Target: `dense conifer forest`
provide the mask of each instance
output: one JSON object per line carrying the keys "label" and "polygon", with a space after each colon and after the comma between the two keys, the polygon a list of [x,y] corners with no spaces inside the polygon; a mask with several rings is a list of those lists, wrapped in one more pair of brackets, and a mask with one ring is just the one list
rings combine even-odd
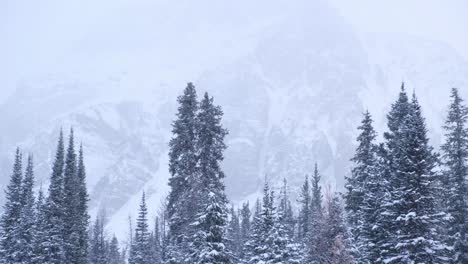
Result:
{"label": "dense conifer forest", "polygon": [[223,126],[223,110],[207,92],[199,97],[193,84],[189,83],[177,99],[178,107],[172,126],[169,155],[170,189],[163,212],[154,219],[150,219],[145,194],[142,193],[137,217],[130,227],[131,238],[127,241],[118,241],[111,230],[107,230],[105,212],[91,218],[88,211],[89,200],[86,185],[85,149],[76,143],[73,128],[66,137],[60,130],[48,186],[38,186],[34,173],[34,156],[18,148],[15,152],[10,181],[5,191],[6,199],[0,221],[0,263],[5,264],[229,264],[281,264],[422,263],[468,263],[468,202],[467,178],[468,172],[468,108],[455,87],[447,97],[448,105],[444,127],[444,144],[437,150],[431,146],[424,116],[416,94],[409,94],[403,84],[387,116],[387,129],[379,143],[371,113],[363,113],[361,124],[355,124],[358,130],[357,145],[343,193],[336,192],[321,180],[320,164],[315,164],[315,170],[305,175],[298,199],[292,200],[286,174],[281,190],[273,189],[266,175],[262,195],[255,202],[231,205],[225,191],[224,178],[236,175],[225,175],[222,168],[228,132]]}

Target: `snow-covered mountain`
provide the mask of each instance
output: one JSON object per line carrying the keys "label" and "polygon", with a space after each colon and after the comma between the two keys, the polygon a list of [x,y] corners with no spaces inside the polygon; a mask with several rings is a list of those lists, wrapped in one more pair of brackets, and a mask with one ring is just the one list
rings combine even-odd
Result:
{"label": "snow-covered mountain", "polygon": [[[142,191],[146,190],[151,210],[155,213],[168,190],[167,145],[176,108],[176,98],[188,81],[194,81],[200,94],[207,90],[223,108],[225,115],[224,124],[230,131],[227,141],[229,147],[224,165],[228,195],[234,203],[256,197],[266,174],[273,183],[280,185],[282,177],[288,179],[292,190],[298,190],[305,174],[310,174],[317,161],[325,182],[342,189],[344,175],[349,172],[349,162],[354,150],[354,140],[362,112],[367,108],[374,114],[378,130],[385,130],[385,115],[399,90],[400,84],[404,80],[409,90],[415,89],[422,103],[434,144],[438,145],[450,87],[459,87],[462,95],[468,98],[468,63],[450,47],[442,43],[399,34],[360,35],[325,1],[276,1],[244,1],[240,4],[216,4],[207,11],[203,6],[213,2],[205,0],[195,6],[191,1],[159,1],[155,4],[145,2],[106,17],[108,22],[93,28],[78,43],[73,58],[80,57],[79,65],[84,65],[73,74],[54,73],[20,83],[16,92],[0,107],[0,184],[7,184],[15,145],[35,155],[38,183],[47,184],[59,129],[74,126],[76,138],[84,144],[92,211],[105,208],[110,218],[109,227],[123,239],[129,214],[134,214]],[[95,55],[87,49],[96,46],[91,40],[102,44]],[[109,39],[125,43],[109,45]],[[94,68],[105,68],[100,76]]]}

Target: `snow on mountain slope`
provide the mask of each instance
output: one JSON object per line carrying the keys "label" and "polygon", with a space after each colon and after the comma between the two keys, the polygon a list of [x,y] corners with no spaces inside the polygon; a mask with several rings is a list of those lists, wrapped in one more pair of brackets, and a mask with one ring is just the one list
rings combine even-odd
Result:
{"label": "snow on mountain slope", "polygon": [[397,95],[397,87],[404,81],[409,92],[415,91],[423,108],[423,112],[426,117],[433,144],[439,145],[442,139],[441,130],[446,114],[449,101],[450,89],[454,87],[459,88],[461,95],[468,99],[468,62],[452,48],[444,43],[414,37],[406,35],[390,34],[373,34],[366,36],[363,40],[369,62],[369,70],[365,72],[366,86],[360,93],[360,97],[364,104],[375,116],[378,128],[382,132],[385,127],[385,116]]}
{"label": "snow on mountain slope", "polygon": [[62,58],[77,63],[67,69],[75,74],[56,73],[53,78],[32,79],[22,85],[0,108],[0,150],[0,186],[8,181],[14,147],[19,144],[25,151],[34,153],[37,164],[36,173],[39,182],[46,186],[60,126],[67,132],[70,126],[74,127],[77,140],[84,144],[92,213],[105,208],[109,217],[109,228],[122,239],[127,238],[128,216],[135,215],[142,192],[146,190],[151,212],[155,214],[168,191],[167,144],[171,136],[170,131],[176,108],[176,98],[188,81],[195,81],[200,97],[206,89],[225,112],[224,124],[230,131],[224,165],[228,195],[234,203],[256,198],[266,174],[275,186],[279,186],[283,177],[287,178],[294,193],[317,161],[325,182],[342,188],[344,175],[349,172],[349,160],[353,154],[356,131],[363,111],[367,108],[374,114],[379,132],[385,130],[385,114],[396,97],[402,80],[406,81],[408,89],[417,91],[435,143],[440,142],[440,130],[451,86],[458,86],[468,99],[468,64],[449,47],[441,43],[400,35],[371,35],[360,38],[347,22],[323,1],[280,1],[238,1],[226,5],[218,3],[208,10],[203,7],[214,2],[204,0],[193,6],[190,1],[140,1],[136,4],[123,1],[103,15],[104,22],[81,34],[70,53]]}

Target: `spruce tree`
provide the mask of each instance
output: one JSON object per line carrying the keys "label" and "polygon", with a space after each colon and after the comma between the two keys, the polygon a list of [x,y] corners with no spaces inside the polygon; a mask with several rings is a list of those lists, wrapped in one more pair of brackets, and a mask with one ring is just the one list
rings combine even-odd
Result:
{"label": "spruce tree", "polygon": [[377,145],[375,144],[376,134],[372,124],[373,122],[370,113],[366,112],[359,127],[360,133],[357,138],[358,146],[352,159],[353,165],[351,176],[346,178],[346,187],[347,191],[344,196],[345,200],[345,208],[347,212],[347,218],[351,231],[353,243],[357,250],[354,254],[358,262],[367,263],[375,263],[379,259],[377,246],[379,243],[379,238],[377,234],[377,218],[380,212],[381,195],[380,182],[378,167]]}
{"label": "spruce tree", "polygon": [[313,176],[311,180],[312,182],[311,199],[309,233],[307,239],[307,245],[306,249],[307,253],[307,261],[312,264],[322,263],[323,255],[326,250],[326,246],[324,246],[323,234],[324,230],[324,223],[322,201],[322,191],[320,185],[320,180],[321,176],[318,170],[318,166],[319,165],[315,164],[314,172]]}
{"label": "spruce tree", "polygon": [[267,243],[267,238],[269,233],[274,227],[274,201],[273,193],[270,188],[266,180],[263,191],[263,202],[262,204],[257,200],[256,214],[255,214],[250,237],[245,246],[245,263],[252,264],[266,263],[273,258],[271,249]]}
{"label": "spruce tree", "polygon": [[[321,254],[323,263],[353,263],[353,259],[351,256],[347,237],[348,233],[340,200],[336,194],[331,194],[331,197],[328,197],[326,205],[326,214],[324,219],[324,223],[321,235],[321,240],[320,244],[321,248]],[[342,261],[344,262],[337,262]]]}
{"label": "spruce tree", "polygon": [[285,215],[281,213],[278,216],[274,203],[274,194],[271,190],[267,182],[266,181],[263,193],[263,201],[261,211],[253,224],[250,238],[245,245],[246,254],[244,260],[245,262],[250,264],[271,263],[289,263],[294,264],[302,262],[298,245],[293,242],[285,227],[280,220]]}
{"label": "spruce tree", "polygon": [[240,254],[241,256],[242,246],[242,237],[241,233],[240,220],[238,212],[235,210],[233,206],[232,206],[229,213],[230,217],[227,228],[227,246],[229,250],[234,255],[235,259],[239,259]]}
{"label": "spruce tree", "polygon": [[243,203],[242,208],[240,212],[240,242],[239,244],[240,252],[238,255],[238,259],[243,261],[245,253],[243,249],[245,244],[247,241],[250,235],[251,227],[251,212],[248,200],[247,202]]}
{"label": "spruce tree", "polygon": [[[109,244],[108,254],[107,259],[107,264],[125,264],[125,261],[124,261],[120,252],[119,244],[118,240],[114,235],[111,240]],[[161,262],[155,262],[151,264],[158,264]]]}
{"label": "spruce tree", "polygon": [[197,172],[199,173],[199,181],[192,186],[192,191],[199,199],[199,207],[194,225],[196,232],[195,237],[196,250],[192,256],[195,257],[195,263],[231,263],[230,253],[225,246],[226,239],[225,231],[227,223],[227,199],[225,192],[224,180],[225,176],[221,168],[221,163],[224,158],[223,152],[226,148],[224,141],[225,136],[229,133],[223,128],[221,122],[223,113],[220,107],[214,105],[212,96],[211,98],[206,92],[200,104],[200,109],[196,119],[197,142],[196,147],[198,154]]}
{"label": "spruce tree", "polygon": [[81,143],[80,147],[78,160],[76,182],[77,190],[74,191],[77,192],[76,199],[76,226],[75,230],[77,237],[77,241],[78,251],[76,255],[77,258],[76,263],[79,264],[87,264],[88,254],[88,245],[89,223],[88,204],[89,198],[86,185],[86,171],[84,161],[83,147]]}
{"label": "spruce tree", "polygon": [[150,261],[151,254],[150,253],[151,246],[150,243],[150,235],[148,222],[147,215],[148,213],[146,204],[145,193],[143,193],[138,215],[134,236],[130,250],[129,261],[128,259],[129,264],[151,264]]}
{"label": "spruce tree", "polygon": [[63,235],[64,243],[64,253],[65,263],[78,264],[79,257],[81,252],[78,229],[81,224],[77,209],[78,209],[79,203],[78,197],[79,189],[77,177],[77,159],[75,150],[73,128],[70,132],[69,141],[65,159],[63,182],[63,199],[64,231]]}
{"label": "spruce tree", "polygon": [[19,234],[17,248],[15,253],[18,263],[29,263],[34,257],[34,238],[36,234],[36,223],[35,198],[33,189],[34,187],[34,183],[33,160],[31,155],[29,155],[25,174],[22,186],[21,196],[22,200],[22,205],[21,212],[19,220]]}
{"label": "spruce tree", "polygon": [[453,87],[451,97],[452,99],[447,118],[445,122],[445,142],[442,147],[443,155],[443,163],[445,168],[444,175],[445,202],[444,206],[449,216],[449,220],[447,226],[448,237],[447,242],[451,250],[449,255],[453,257],[453,263],[468,263],[468,225],[467,221],[468,215],[467,200],[468,189],[467,185],[468,165],[468,107],[463,104],[464,100],[460,97],[456,88]]}
{"label": "spruce tree", "polygon": [[41,264],[46,263],[46,254],[47,256],[46,247],[47,239],[46,237],[47,233],[46,210],[45,198],[43,192],[42,185],[39,190],[37,201],[35,206],[36,216],[36,220],[35,225],[36,225],[33,244],[34,246],[33,253],[34,251],[34,257],[32,260],[32,264]]}
{"label": "spruce tree", "polygon": [[322,213],[322,193],[321,189],[320,182],[321,177],[319,172],[317,163],[315,164],[314,173],[312,179],[312,192],[311,207],[311,211],[312,215],[315,215],[320,216]]}
{"label": "spruce tree", "polygon": [[45,241],[43,242],[45,255],[44,258],[44,264],[60,264],[64,263],[64,243],[65,241],[63,236],[64,230],[64,207],[63,200],[64,196],[63,189],[64,158],[65,152],[64,148],[63,133],[60,131],[56,154],[52,170],[52,174],[50,180],[48,195],[45,208]]}
{"label": "spruce tree", "polygon": [[21,230],[20,229],[20,220],[22,209],[23,176],[22,169],[22,155],[18,147],[17,148],[13,167],[13,171],[11,175],[10,180],[5,192],[6,200],[4,207],[4,211],[0,223],[1,229],[0,252],[0,259],[3,259],[7,263],[20,263],[20,260],[18,259],[16,254],[18,250]]}
{"label": "spruce tree", "polygon": [[295,227],[296,223],[293,212],[291,202],[289,198],[288,188],[286,179],[283,179],[283,185],[280,191],[280,196],[278,208],[279,218],[280,223],[283,225],[288,235],[291,240],[295,238]]}
{"label": "spruce tree", "polygon": [[414,94],[411,102],[406,101],[403,89],[399,101],[392,107],[392,111],[389,117],[389,126],[390,132],[386,137],[389,156],[390,186],[389,184],[390,199],[387,203],[382,214],[387,217],[387,231],[390,235],[386,244],[388,248],[384,256],[384,261],[390,263],[438,263],[438,249],[440,245],[435,232],[438,222],[436,209],[435,196],[437,192],[436,185],[438,180],[434,171],[436,163],[436,157],[428,143],[427,132],[419,104]]}
{"label": "spruce tree", "polygon": [[302,186],[299,201],[300,205],[300,209],[298,221],[298,237],[300,241],[304,243],[309,234],[310,225],[311,207],[311,195],[309,179],[308,175],[306,175],[305,180]]}
{"label": "spruce tree", "polygon": [[160,226],[159,217],[156,217],[155,221],[154,230],[151,234],[149,239],[150,245],[150,263],[153,264],[158,264],[162,263],[163,255],[162,249],[161,238]]}
{"label": "spruce tree", "polygon": [[190,224],[195,218],[197,200],[192,197],[191,187],[197,179],[196,170],[197,161],[196,142],[196,117],[198,109],[197,97],[195,87],[189,82],[182,95],[178,97],[178,101],[179,105],[177,114],[177,118],[172,125],[172,129],[173,137],[169,144],[170,149],[169,154],[169,169],[171,176],[169,183],[171,190],[169,194],[166,208],[169,224],[169,242],[167,256],[167,263],[179,264],[184,262],[189,250],[188,245],[188,238],[192,233]]}
{"label": "spruce tree", "polygon": [[101,212],[96,218],[92,228],[89,245],[90,245],[89,260],[89,264],[107,264],[108,257],[107,250],[106,240],[104,228],[104,223],[105,219],[103,214]]}

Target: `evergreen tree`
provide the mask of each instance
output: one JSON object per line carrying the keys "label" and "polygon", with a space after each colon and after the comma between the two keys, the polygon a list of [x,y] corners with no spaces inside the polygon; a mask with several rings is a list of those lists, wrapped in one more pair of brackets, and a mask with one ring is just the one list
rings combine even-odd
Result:
{"label": "evergreen tree", "polygon": [[242,209],[240,215],[241,220],[240,221],[240,225],[242,245],[244,244],[248,237],[250,232],[250,224],[251,226],[250,219],[252,214],[250,211],[250,206],[248,200],[247,202],[242,204]]}
{"label": "evergreen tree", "polygon": [[231,207],[230,214],[230,220],[227,227],[227,241],[228,241],[227,245],[230,252],[232,252],[233,255],[237,260],[241,254],[242,250],[242,239],[240,223],[239,215],[234,208],[235,207]]}
{"label": "evergreen tree", "polygon": [[88,256],[88,244],[89,236],[88,238],[89,221],[90,217],[88,213],[88,206],[89,198],[87,189],[86,184],[86,170],[84,162],[83,146],[80,144],[77,172],[77,184],[78,190],[77,201],[77,226],[76,230],[78,237],[79,252],[77,258],[77,264],[85,264]]}
{"label": "evergreen tree", "polygon": [[163,256],[162,251],[161,236],[159,219],[160,218],[156,217],[155,222],[154,231],[151,233],[149,241],[150,243],[150,263],[153,264],[157,264],[162,263],[162,258]]}
{"label": "evergreen tree", "polygon": [[[250,264],[254,264],[265,263],[273,258],[269,246],[272,246],[267,244],[267,237],[269,233],[273,228],[274,224],[274,207],[273,200],[274,202],[273,194],[267,182],[265,182],[263,193],[263,202],[260,207],[260,202],[257,200],[256,212],[258,212],[254,217],[253,225],[251,230],[251,234],[249,239],[245,245],[245,262]],[[260,212],[257,211],[260,209]]]}
{"label": "evergreen tree", "polygon": [[[123,258],[122,259],[122,255],[120,252],[119,243],[117,239],[114,234],[109,244],[108,254],[107,259],[107,263],[110,264],[125,264],[125,262]],[[161,262],[159,262],[154,262],[151,264],[157,264]]]}
{"label": "evergreen tree", "polygon": [[225,245],[226,239],[225,230],[227,223],[227,198],[225,194],[225,187],[223,181],[225,175],[221,168],[221,163],[224,158],[223,152],[226,148],[224,141],[225,136],[229,133],[223,128],[221,122],[223,113],[220,107],[213,104],[213,98],[208,96],[206,92],[200,104],[200,110],[197,116],[197,142],[196,147],[198,154],[198,163],[197,170],[199,174],[199,180],[194,186],[193,193],[199,192],[198,196],[200,202],[200,206],[194,226],[197,231],[196,235],[196,250],[194,255],[195,259],[195,263],[231,263],[230,254]]}
{"label": "evergreen tree", "polygon": [[457,89],[453,88],[451,96],[452,100],[444,128],[446,132],[445,137],[445,142],[442,147],[443,155],[443,162],[445,166],[444,179],[445,198],[446,202],[444,205],[449,215],[448,228],[448,237],[447,241],[449,248],[453,249],[449,254],[453,257],[454,263],[468,263],[468,235],[467,237],[468,227],[467,221],[468,215],[467,200],[468,189],[467,185],[468,165],[468,107],[463,104],[463,100],[459,95]]}
{"label": "evergreen tree", "polygon": [[35,208],[36,212],[36,220],[35,225],[36,225],[33,244],[34,246],[33,253],[34,251],[34,256],[32,260],[32,264],[41,264],[46,263],[46,254],[47,256],[46,247],[47,238],[46,237],[47,233],[46,210],[45,198],[43,192],[41,185],[39,192]]}
{"label": "evergreen tree", "polygon": [[73,128],[70,132],[69,141],[65,159],[63,182],[63,217],[64,231],[63,235],[64,243],[64,253],[65,263],[78,264],[79,257],[81,252],[81,246],[79,238],[78,230],[81,224],[81,220],[78,214],[79,201],[78,198],[79,189],[77,175],[77,159],[75,150]]}
{"label": "evergreen tree", "polygon": [[143,193],[138,216],[137,221],[137,225],[135,229],[135,233],[130,250],[129,261],[128,259],[129,264],[150,264],[150,251],[151,247],[150,242],[150,235],[147,216],[148,212],[147,211],[145,196],[145,193]]}
{"label": "evergreen tree", "polygon": [[[247,240],[250,234],[251,226],[251,213],[250,209],[249,202],[245,202],[247,203],[243,203],[242,208],[240,214],[240,242],[240,246],[242,249]],[[242,259],[244,258],[244,254],[243,250],[241,250],[241,254],[239,254],[238,258]]]}
{"label": "evergreen tree", "polygon": [[310,215],[309,234],[307,238],[307,259],[309,263],[314,264],[322,263],[323,258],[323,254],[325,254],[327,248],[323,239],[324,225],[322,202],[322,191],[319,183],[321,178],[320,174],[318,170],[318,166],[319,165],[315,164],[314,174],[311,180],[312,182],[311,200]]}
{"label": "evergreen tree", "polygon": [[300,205],[300,209],[298,221],[298,237],[301,242],[305,242],[305,240],[309,234],[310,225],[311,207],[311,194],[309,181],[309,177],[310,176],[306,175],[304,183],[302,186],[299,201]]}
{"label": "evergreen tree", "polygon": [[279,219],[274,204],[274,193],[270,189],[268,183],[265,183],[263,198],[262,209],[258,217],[254,222],[250,238],[245,245],[246,256],[245,257],[245,262],[250,264],[271,263],[300,263],[302,262],[298,245],[292,242],[287,231]]}
{"label": "evergreen tree", "polygon": [[19,221],[19,229],[17,245],[18,246],[15,253],[18,263],[29,263],[31,259],[34,259],[34,238],[36,234],[36,224],[35,199],[33,190],[34,184],[33,159],[31,155],[29,155],[25,174],[22,186],[21,196],[22,202],[22,206]]}
{"label": "evergreen tree", "polygon": [[283,179],[283,185],[280,191],[280,197],[278,209],[279,217],[280,224],[283,226],[287,233],[290,239],[294,239],[295,233],[295,221],[293,212],[291,202],[289,199],[288,188],[286,179]]}
{"label": "evergreen tree", "polygon": [[376,248],[379,242],[378,229],[376,228],[377,218],[380,212],[381,192],[378,166],[377,145],[375,144],[376,134],[372,124],[372,119],[370,113],[366,112],[361,124],[358,128],[361,132],[357,138],[358,146],[352,161],[354,163],[351,176],[346,178],[346,186],[347,192],[344,196],[348,222],[351,228],[353,243],[357,249],[354,255],[359,262],[375,263],[379,259],[378,248]]}
{"label": "evergreen tree", "polygon": [[392,108],[392,112],[389,116],[389,125],[390,133],[386,135],[389,156],[390,184],[390,200],[386,204],[383,213],[387,218],[387,231],[390,235],[386,245],[388,254],[384,255],[384,261],[388,263],[438,263],[438,250],[440,246],[435,233],[438,222],[435,209],[436,205],[435,201],[437,178],[434,172],[436,157],[428,143],[427,132],[419,104],[415,96],[409,103],[403,89],[399,100]]}
{"label": "evergreen tree", "polygon": [[45,255],[44,258],[44,264],[62,264],[64,260],[64,239],[63,235],[64,231],[64,218],[63,189],[64,157],[65,153],[64,148],[63,134],[61,130],[60,133],[55,159],[52,170],[52,174],[50,180],[48,195],[45,208],[45,240],[43,243]]}
{"label": "evergreen tree", "polygon": [[353,257],[351,256],[346,248],[344,239],[340,236],[337,236],[334,241],[332,248],[330,263],[331,264],[353,264],[355,263]]}
{"label": "evergreen tree", "polygon": [[321,188],[319,183],[321,178],[320,174],[318,170],[318,166],[319,165],[315,164],[314,175],[313,173],[312,182],[312,192],[311,207],[311,211],[312,215],[321,216],[322,212],[322,193]]}
{"label": "evergreen tree", "polygon": [[169,144],[170,148],[169,155],[169,169],[171,176],[169,183],[171,190],[168,197],[167,208],[167,212],[169,224],[169,240],[167,262],[177,264],[183,263],[185,258],[189,251],[187,237],[191,235],[192,231],[188,230],[195,217],[197,200],[192,197],[191,186],[196,180],[196,167],[197,163],[196,140],[196,117],[198,109],[197,97],[195,87],[189,82],[182,95],[178,97],[179,106],[177,116],[177,120],[173,123],[172,128],[173,137]]}
{"label": "evergreen tree", "polygon": [[90,264],[107,264],[108,257],[105,233],[104,228],[105,217],[103,213],[100,213],[96,219],[92,228],[90,239],[90,245],[89,260]]}
{"label": "evergreen tree", "polygon": [[16,254],[18,250],[21,230],[20,229],[20,222],[19,222],[22,210],[23,175],[22,170],[22,155],[18,147],[17,148],[13,167],[13,171],[9,183],[5,192],[6,200],[4,207],[4,212],[1,218],[0,226],[1,228],[0,253],[0,259],[3,259],[5,263],[21,263]]}
{"label": "evergreen tree", "polygon": [[[348,234],[340,201],[337,195],[332,194],[327,201],[325,218],[321,236],[322,256],[322,263],[354,263],[350,253],[349,248],[347,236]],[[344,262],[337,262],[342,261]]]}

